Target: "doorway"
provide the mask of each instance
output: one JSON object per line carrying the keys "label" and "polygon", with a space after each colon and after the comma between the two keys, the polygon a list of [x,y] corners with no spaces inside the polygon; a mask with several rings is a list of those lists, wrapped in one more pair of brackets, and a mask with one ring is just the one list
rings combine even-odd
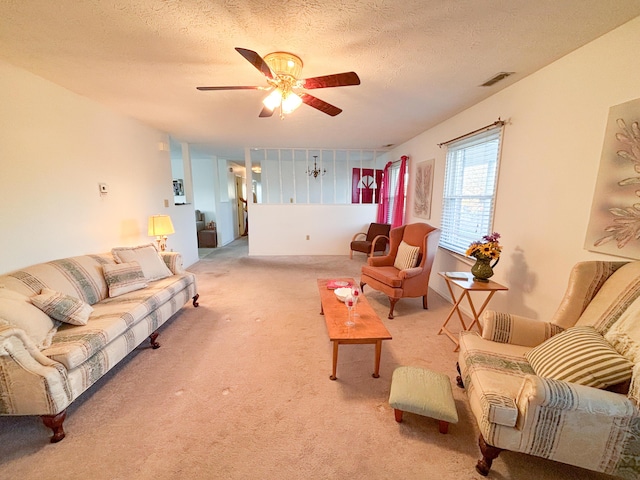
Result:
{"label": "doorway", "polygon": [[237,231],[239,236],[248,236],[248,208],[246,192],[246,188],[244,180],[241,176],[235,176],[235,184],[237,204]]}

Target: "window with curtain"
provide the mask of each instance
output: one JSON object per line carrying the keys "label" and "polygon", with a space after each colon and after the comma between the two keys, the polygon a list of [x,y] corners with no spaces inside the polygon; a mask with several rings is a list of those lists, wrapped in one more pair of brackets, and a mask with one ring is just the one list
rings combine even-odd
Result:
{"label": "window with curtain", "polygon": [[388,206],[388,210],[386,216],[386,223],[392,224],[392,217],[395,203],[399,171],[400,167],[400,163],[395,163],[390,167],[389,172],[389,179]]}
{"label": "window with curtain", "polygon": [[472,135],[448,144],[447,150],[440,246],[453,252],[464,255],[467,248],[473,241],[481,240],[483,236],[492,233],[502,130],[502,127],[496,127],[484,132]]}
{"label": "window with curtain", "polygon": [[[400,179],[401,161],[398,161],[391,164],[389,168],[389,185],[388,192],[386,192],[386,201],[388,202],[386,208],[383,218],[378,220],[381,222],[388,223],[393,225],[393,216],[397,200],[398,184]],[[403,204],[406,209],[406,198],[408,182],[408,168],[406,166],[404,184],[404,188],[402,193],[403,197]],[[403,223],[404,215],[403,213],[402,219],[398,219],[398,226]]]}

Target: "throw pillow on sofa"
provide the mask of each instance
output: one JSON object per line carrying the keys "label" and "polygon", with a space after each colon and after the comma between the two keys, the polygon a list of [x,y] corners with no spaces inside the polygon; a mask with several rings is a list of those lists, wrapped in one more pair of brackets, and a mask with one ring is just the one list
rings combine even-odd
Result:
{"label": "throw pillow on sofa", "polygon": [[112,254],[117,263],[126,263],[137,262],[141,267],[147,281],[152,281],[157,280],[171,276],[171,272],[161,257],[153,244],[149,244],[135,247],[118,247],[112,249]]}
{"label": "throw pillow on sofa", "polygon": [[52,338],[57,330],[57,324],[46,314],[32,304],[28,296],[19,293],[0,286],[0,323],[10,325],[22,329],[37,347],[41,350],[50,346]]}
{"label": "throw pillow on sofa", "polygon": [[416,246],[412,246],[403,241],[399,244],[394,264],[394,267],[400,270],[410,269],[415,267],[418,261],[419,254],[420,252],[420,248]]}
{"label": "throw pillow on sofa", "polygon": [[560,380],[598,388],[605,388],[609,386],[619,384],[631,378],[633,363],[618,353],[593,327],[585,326],[577,326],[568,329],[550,338],[524,355],[537,376]]}
{"label": "throw pillow on sofa", "polygon": [[39,295],[30,298],[32,303],[52,318],[63,322],[75,325],[86,325],[93,309],[90,305],[79,299],[50,289],[44,288]]}
{"label": "throw pillow on sofa", "polygon": [[141,266],[138,262],[128,262],[130,263],[108,264],[103,265],[104,276],[109,289],[109,297],[115,297],[133,291],[147,287],[147,283],[144,276]]}

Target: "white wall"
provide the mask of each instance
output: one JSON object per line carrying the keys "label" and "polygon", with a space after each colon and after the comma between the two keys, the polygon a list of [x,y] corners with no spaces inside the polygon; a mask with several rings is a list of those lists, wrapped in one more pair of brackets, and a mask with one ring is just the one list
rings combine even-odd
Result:
{"label": "white wall", "polygon": [[[173,205],[172,179],[167,135],[143,125],[16,67],[0,61],[0,91],[4,92],[0,114],[0,175],[3,185],[0,191],[0,273],[48,260],[89,253],[108,252],[112,247],[142,244],[154,240],[147,236],[148,215],[164,213],[171,214],[177,233],[169,237],[168,247],[183,253],[186,266],[198,260],[194,233],[191,237],[183,230],[190,217],[193,231],[194,214]],[[101,196],[98,187],[99,182],[108,183],[109,193]],[[169,200],[169,207],[164,207],[164,199]]]}
{"label": "white wall", "polygon": [[[493,309],[547,319],[554,313],[565,290],[570,269],[577,261],[593,259],[620,259],[586,251],[583,247],[603,142],[609,107],[640,97],[640,66],[634,46],[640,45],[640,21],[639,17],[484,101],[394,149],[395,156],[407,154],[412,159],[409,192],[413,191],[413,171],[418,161],[436,158],[432,216],[430,223],[440,225],[446,149],[439,149],[437,144],[493,122],[499,117],[509,121],[504,133],[494,229],[502,234],[503,254],[493,279],[510,287],[509,293],[497,293],[491,304]],[[471,266],[440,249],[430,284],[447,298],[446,287],[436,271],[468,270]],[[408,221],[419,221],[410,213],[413,204],[410,193]]]}
{"label": "white wall", "polygon": [[206,223],[212,221],[217,222],[216,215],[216,172],[217,164],[215,158],[192,158],[191,163],[192,168],[193,182],[194,206],[204,214]]}
{"label": "white wall", "polygon": [[[366,231],[368,224],[376,220],[376,205],[327,205],[307,204],[279,205],[249,204],[249,255],[348,255],[350,242],[355,233]],[[309,234],[309,240],[305,239]]]}

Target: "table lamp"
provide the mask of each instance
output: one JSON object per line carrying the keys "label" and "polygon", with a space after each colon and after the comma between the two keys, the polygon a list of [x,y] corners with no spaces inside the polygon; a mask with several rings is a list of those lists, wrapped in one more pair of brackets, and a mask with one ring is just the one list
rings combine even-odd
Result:
{"label": "table lamp", "polygon": [[167,235],[175,233],[175,231],[171,219],[169,215],[154,215],[149,217],[148,226],[148,235],[156,237],[157,246],[159,251],[165,251],[166,245]]}

